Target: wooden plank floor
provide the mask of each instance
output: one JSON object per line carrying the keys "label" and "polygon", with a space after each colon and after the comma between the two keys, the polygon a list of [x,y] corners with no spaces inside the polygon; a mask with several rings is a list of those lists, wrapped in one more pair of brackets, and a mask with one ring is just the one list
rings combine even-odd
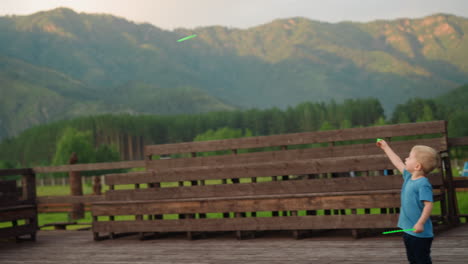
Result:
{"label": "wooden plank floor", "polygon": [[[396,234],[362,238],[357,240],[352,239],[350,235],[322,233],[302,240],[295,240],[287,233],[278,232],[266,233],[258,238],[238,241],[232,233],[216,235],[203,239],[189,241],[182,235],[172,234],[168,237],[141,241],[134,235],[112,240],[93,242],[91,231],[39,231],[36,242],[25,241],[17,243],[4,241],[0,241],[0,263],[4,264],[35,263],[56,264],[63,263],[94,263],[111,264],[128,263],[135,264],[198,263],[202,264],[215,263],[314,263],[318,264],[333,263],[350,263],[354,264],[383,263],[407,263],[404,246],[400,235]],[[434,263],[467,263],[468,255],[468,223],[454,229],[437,234],[432,247],[432,257]]]}

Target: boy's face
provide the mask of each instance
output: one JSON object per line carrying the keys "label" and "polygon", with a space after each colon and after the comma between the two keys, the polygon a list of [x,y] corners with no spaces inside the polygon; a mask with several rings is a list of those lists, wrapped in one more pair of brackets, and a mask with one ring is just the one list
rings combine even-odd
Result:
{"label": "boy's face", "polygon": [[409,155],[405,160],[406,171],[407,170],[409,171],[407,172],[413,173],[413,172],[421,170],[422,168],[421,164],[416,160],[414,151],[412,150]]}

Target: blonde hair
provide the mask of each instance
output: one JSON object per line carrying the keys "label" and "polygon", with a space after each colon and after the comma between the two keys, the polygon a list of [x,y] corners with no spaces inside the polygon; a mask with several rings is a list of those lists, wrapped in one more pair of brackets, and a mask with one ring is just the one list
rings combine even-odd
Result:
{"label": "blonde hair", "polygon": [[439,166],[439,156],[438,152],[434,149],[430,147],[422,145],[417,145],[412,148],[413,153],[414,151],[415,158],[421,165],[424,172],[426,174],[430,173],[433,170]]}

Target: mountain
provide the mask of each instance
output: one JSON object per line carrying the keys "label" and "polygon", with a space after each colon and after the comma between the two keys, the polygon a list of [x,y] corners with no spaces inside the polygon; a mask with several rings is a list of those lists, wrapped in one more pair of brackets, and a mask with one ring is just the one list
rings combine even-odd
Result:
{"label": "mountain", "polygon": [[92,104],[96,109],[99,104],[88,102],[91,97],[85,85],[78,81],[74,80],[59,72],[42,67],[38,67],[18,60],[4,57],[0,57],[0,94],[2,95],[0,99],[0,135],[11,135],[27,128],[32,124],[37,124],[46,122],[55,119],[65,118],[68,116],[62,111],[66,108],[68,113],[78,112],[81,114],[92,113],[92,111],[86,111],[86,109],[90,109]]}
{"label": "mountain", "polygon": [[203,112],[236,110],[236,108],[225,103],[218,99],[211,96],[201,89],[195,88],[189,86],[185,87],[163,88],[143,83],[135,82],[129,82],[117,87],[109,89],[109,95],[101,100],[110,105],[112,104],[130,108],[140,113],[176,114],[192,113]]}
{"label": "mountain", "polygon": [[[418,19],[381,20],[367,23],[342,22],[334,24],[314,21],[300,17],[275,20],[269,23],[244,30],[217,26],[166,31],[149,24],[138,24],[115,16],[79,13],[65,7],[26,16],[0,16],[0,138],[15,135],[21,130],[41,123],[83,115],[106,113],[127,113],[176,114],[247,108],[286,107],[306,101],[342,100],[348,98],[374,97],[380,99],[388,116],[396,105],[413,97],[431,98],[447,92],[468,82],[468,41],[464,34],[468,31],[468,19],[446,14],[438,14]],[[178,43],[177,38],[197,33],[197,38]]]}

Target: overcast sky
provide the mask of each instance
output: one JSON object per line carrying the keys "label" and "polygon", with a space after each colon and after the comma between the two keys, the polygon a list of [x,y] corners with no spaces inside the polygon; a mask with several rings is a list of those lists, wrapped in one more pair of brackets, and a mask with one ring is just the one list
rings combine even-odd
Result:
{"label": "overcast sky", "polygon": [[286,18],[300,16],[315,20],[330,22],[351,21],[366,22],[378,19],[418,18],[437,13],[447,13],[465,17],[468,17],[468,0],[316,0],[0,0],[0,16],[7,15],[25,15],[60,7],[66,7],[71,8],[78,12],[95,13],[104,13],[119,16],[138,23],[147,22],[161,28],[171,30],[178,27],[191,28],[203,26],[219,25],[240,28],[246,28],[266,23],[278,18]]}

